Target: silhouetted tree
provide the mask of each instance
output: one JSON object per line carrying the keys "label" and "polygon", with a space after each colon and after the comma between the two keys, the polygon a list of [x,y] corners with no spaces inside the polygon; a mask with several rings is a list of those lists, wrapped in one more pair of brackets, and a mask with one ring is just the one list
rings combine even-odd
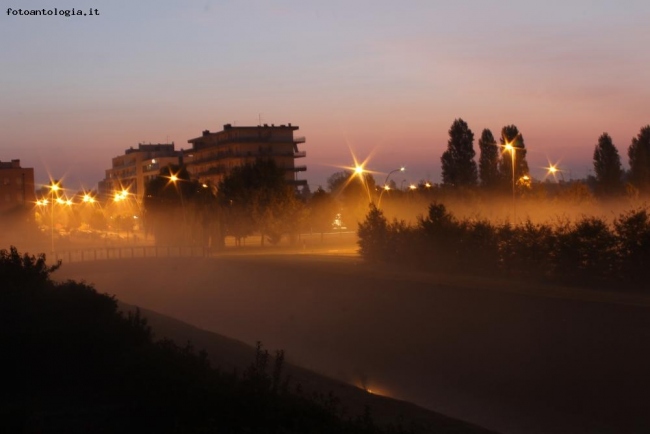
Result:
{"label": "silhouetted tree", "polygon": [[359,253],[367,260],[374,262],[385,260],[387,254],[389,243],[388,244],[389,225],[381,210],[372,204],[364,222],[359,223],[358,232],[358,243],[360,248]]}
{"label": "silhouetted tree", "polygon": [[499,156],[499,149],[491,131],[488,129],[484,129],[478,143],[480,151],[479,166],[479,173],[481,186],[490,189],[496,187],[499,183],[499,172],[498,168]]}
{"label": "silhouetted tree", "polygon": [[321,234],[321,240],[322,242],[324,232],[330,231],[332,228],[332,223],[338,211],[339,206],[338,205],[330,193],[321,188],[319,188],[312,196],[308,203],[309,216],[308,218],[310,229]]}
{"label": "silhouetted tree", "polygon": [[595,147],[593,160],[596,182],[596,191],[602,195],[610,195],[620,193],[622,189],[622,177],[623,173],[619,154],[608,133],[604,133],[598,138],[598,143]]}
{"label": "silhouetted tree", "polygon": [[447,150],[443,154],[441,158],[443,184],[456,187],[470,187],[477,185],[477,168],[474,160],[475,152],[473,148],[474,134],[469,128],[466,122],[459,118],[454,121],[449,131],[449,137]]}
{"label": "silhouetted tree", "polygon": [[[514,176],[515,181],[523,177],[529,175],[529,170],[526,158],[526,152],[523,136],[515,125],[510,125],[502,127],[500,142],[501,146],[504,147],[510,143],[513,147],[515,165]],[[513,159],[513,154],[503,148],[501,154],[499,162],[499,169],[502,185],[507,188],[512,187],[513,173],[512,161]]]}
{"label": "silhouetted tree", "polygon": [[630,182],[641,191],[645,193],[650,192],[650,125],[641,128],[637,137],[633,138],[630,146],[628,150],[630,169]]}
{"label": "silhouetted tree", "polygon": [[145,223],[148,231],[152,231],[158,244],[169,245],[199,245],[208,246],[211,239],[221,239],[216,199],[213,190],[210,186],[191,179],[187,170],[183,167],[171,165],[161,169],[159,176],[151,180],[147,185],[144,199]]}
{"label": "silhouetted tree", "polygon": [[278,243],[283,233],[292,233],[297,226],[297,219],[300,213],[300,203],[297,199],[293,187],[286,182],[284,171],[271,160],[259,160],[255,163],[234,168],[230,174],[219,183],[218,190],[219,201],[224,210],[227,231],[237,238],[248,235],[255,230],[259,231],[261,235],[261,244],[264,245],[267,235],[270,243]]}

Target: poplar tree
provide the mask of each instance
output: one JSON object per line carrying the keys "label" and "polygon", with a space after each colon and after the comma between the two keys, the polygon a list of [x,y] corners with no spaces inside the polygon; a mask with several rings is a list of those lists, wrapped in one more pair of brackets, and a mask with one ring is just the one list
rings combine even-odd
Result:
{"label": "poplar tree", "polygon": [[[513,158],[515,163],[514,176],[515,181],[524,176],[529,175],[529,170],[526,158],[526,152],[523,136],[515,125],[507,125],[502,128],[501,133],[500,143],[502,147],[499,163],[499,169],[500,177],[504,186],[511,186],[513,178],[513,168],[512,164]],[[512,145],[514,156],[504,148],[508,144]]]}
{"label": "poplar tree", "polygon": [[628,149],[628,153],[630,168],[630,182],[640,190],[644,192],[650,191],[650,125],[641,128],[637,137],[633,138],[630,146]]}
{"label": "poplar tree", "polygon": [[499,153],[499,149],[491,131],[488,129],[484,129],[478,143],[480,151],[479,166],[480,185],[489,189],[495,187],[499,182],[499,173],[498,169]]}
{"label": "poplar tree", "polygon": [[595,147],[593,159],[594,168],[596,179],[596,189],[599,195],[611,195],[621,192],[623,170],[622,172],[620,157],[618,151],[614,145],[609,134],[605,132],[598,138],[598,143]]}
{"label": "poplar tree", "polygon": [[455,187],[471,187],[477,185],[477,166],[474,160],[475,152],[473,148],[474,134],[469,128],[466,122],[459,118],[453,122],[449,132],[449,137],[447,150],[443,154],[441,158],[443,184]]}

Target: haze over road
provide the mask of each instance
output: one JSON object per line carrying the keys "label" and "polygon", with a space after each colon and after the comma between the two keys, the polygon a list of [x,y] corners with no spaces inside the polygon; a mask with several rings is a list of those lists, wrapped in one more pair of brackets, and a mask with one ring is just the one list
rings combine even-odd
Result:
{"label": "haze over road", "polygon": [[525,285],[500,288],[499,284],[456,278],[402,274],[366,266],[358,258],[299,255],[239,255],[205,259],[146,259],[65,264],[54,277],[82,279],[127,303],[139,305],[204,328],[252,344],[259,340],[269,349],[285,349],[290,360],[300,365],[397,398],[405,399],[437,411],[507,433],[623,433],[650,432],[650,350],[650,308],[647,303],[631,304],[582,300],[578,297],[546,297],[530,294]]}

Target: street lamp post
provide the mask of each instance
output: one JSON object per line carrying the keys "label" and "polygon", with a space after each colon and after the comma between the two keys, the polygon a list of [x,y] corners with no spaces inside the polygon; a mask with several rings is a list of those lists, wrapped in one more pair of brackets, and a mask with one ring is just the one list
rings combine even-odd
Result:
{"label": "street lamp post", "polygon": [[51,226],[50,224],[51,232],[51,252],[54,256],[54,210],[55,194],[60,190],[60,186],[54,180],[49,186],[50,190],[51,202]]}
{"label": "street lamp post", "polygon": [[510,141],[504,145],[505,149],[509,152],[511,156],[512,176],[512,192],[513,214],[513,220],[516,220],[516,207],[515,184],[515,159],[516,161],[515,153],[516,149]]}
{"label": "street lamp post", "polygon": [[364,166],[358,165],[357,165],[354,170],[354,174],[352,175],[357,175],[360,179],[367,193],[370,204],[371,203],[373,202],[371,194],[365,178],[364,173],[366,172],[363,167]]}
{"label": "street lamp post", "polygon": [[390,177],[393,173],[400,172],[404,172],[406,168],[402,166],[402,167],[393,170],[389,172],[385,180],[384,185],[380,194],[378,201],[377,208],[380,208],[381,202],[382,197],[384,192],[390,190],[390,186],[389,188],[388,183]]}

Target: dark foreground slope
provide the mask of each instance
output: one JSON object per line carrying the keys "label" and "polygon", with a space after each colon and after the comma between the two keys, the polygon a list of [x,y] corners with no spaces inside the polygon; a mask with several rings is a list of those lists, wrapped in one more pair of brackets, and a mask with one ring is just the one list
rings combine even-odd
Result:
{"label": "dark foreground slope", "polygon": [[[417,406],[411,403],[381,396],[337,380],[332,379],[289,363],[284,365],[290,387],[294,391],[299,390],[302,395],[321,401],[324,398],[328,405],[334,405],[337,414],[354,419],[369,414],[375,423],[380,426],[400,425],[414,432],[457,433],[473,433],[492,432]],[[186,323],[146,309],[139,309],[147,320],[157,338],[169,339],[180,344],[190,341],[194,347],[205,350],[212,365],[217,366],[222,370],[228,372],[245,370],[255,356],[256,350],[243,342],[197,328]],[[135,312],[137,308],[120,302],[120,307],[126,312]]]}
{"label": "dark foreground slope", "polygon": [[427,275],[367,266],[355,258],[323,255],[260,255],[249,254],[202,259],[160,258],[65,264],[57,277],[83,278],[128,303],[143,306],[210,331],[221,333],[252,345],[259,339],[268,347],[285,349],[289,361],[334,378],[411,402],[434,411],[506,433],[537,434],[650,433],[648,394],[650,387],[650,301],[642,297],[495,279],[481,279],[447,274]]}
{"label": "dark foreground slope", "polygon": [[[20,255],[15,249],[0,251],[0,331],[2,386],[0,393],[0,432],[74,433],[79,432],[124,433],[148,432],[165,433],[267,432],[290,433],[318,432],[363,433],[392,433],[411,432],[416,426],[404,420],[401,426],[378,426],[369,413],[350,418],[340,412],[333,399],[292,392],[286,378],[282,354],[272,358],[264,350],[250,352],[251,361],[236,372],[212,368],[205,352],[196,352],[191,345],[180,346],[168,339],[155,340],[147,323],[137,310],[122,314],[115,298],[98,292],[90,286],[70,280],[58,283],[49,278],[58,266],[48,266],[43,257]],[[461,423],[441,418],[439,426],[424,426],[421,432],[486,432]]]}

